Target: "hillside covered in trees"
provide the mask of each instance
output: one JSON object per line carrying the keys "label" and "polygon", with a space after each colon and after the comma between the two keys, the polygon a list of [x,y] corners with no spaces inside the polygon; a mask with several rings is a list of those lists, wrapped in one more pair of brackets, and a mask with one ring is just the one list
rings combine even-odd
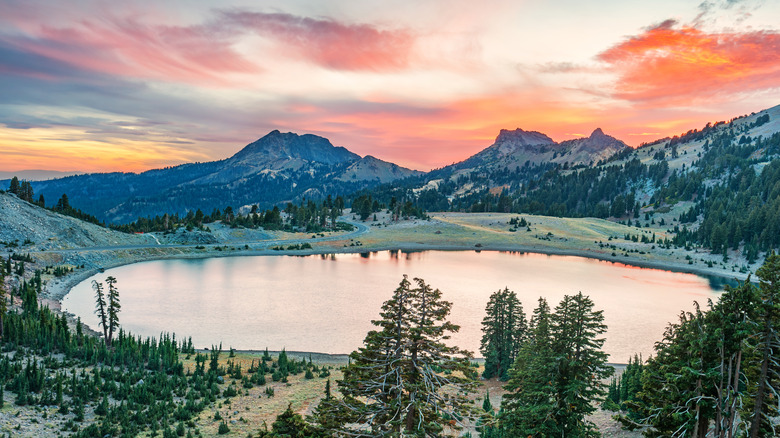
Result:
{"label": "hillside covered in trees", "polygon": [[625,148],[595,163],[528,160],[513,167],[472,159],[395,184],[382,186],[369,190],[377,199],[410,199],[425,211],[446,211],[523,213],[563,217],[596,217],[646,226],[659,214],[677,208],[685,209],[666,224],[675,237],[673,244],[680,247],[698,246],[720,254],[730,249],[744,252],[752,263],[760,254],[780,247],[780,180],[780,106],[774,108],[727,122],[711,123],[700,129],[693,129],[681,135],[645,144],[635,149]]}

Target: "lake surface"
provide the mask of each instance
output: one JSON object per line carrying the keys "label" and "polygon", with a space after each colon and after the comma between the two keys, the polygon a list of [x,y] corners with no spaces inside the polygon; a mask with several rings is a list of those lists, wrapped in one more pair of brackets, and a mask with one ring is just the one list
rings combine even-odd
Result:
{"label": "lake surface", "polygon": [[542,295],[553,309],[563,296],[581,291],[592,298],[598,310],[603,310],[608,330],[604,347],[612,362],[624,363],[636,352],[648,357],[669,322],[676,321],[681,310],[692,310],[693,300],[705,305],[708,298],[716,300],[723,287],[710,279],[694,275],[642,268],[578,257],[499,252],[460,252],[430,251],[410,253],[385,251],[376,253],[303,256],[254,256],[144,262],[110,269],[77,285],[63,300],[63,308],[77,315],[92,328],[98,329],[91,280],[103,281],[109,275],[116,277],[122,306],[120,320],[123,328],[135,334],[158,337],[161,332],[176,332],[177,340],[190,335],[197,348],[223,343],[223,348],[279,350],[348,353],[360,346],[383,302],[389,299],[404,275],[423,278],[429,285],[442,290],[444,299],[453,302],[450,320],[461,326],[460,332],[453,335],[452,343],[480,355],[481,323],[489,294],[506,287],[516,292],[529,316]]}

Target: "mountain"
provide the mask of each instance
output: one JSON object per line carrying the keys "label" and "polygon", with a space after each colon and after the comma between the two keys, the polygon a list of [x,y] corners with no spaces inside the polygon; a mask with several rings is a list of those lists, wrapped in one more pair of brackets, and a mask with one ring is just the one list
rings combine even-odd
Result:
{"label": "mountain", "polygon": [[389,185],[373,189],[374,197],[382,202],[409,193],[416,193],[416,207],[430,211],[505,212],[563,217],[595,217],[628,223],[641,228],[644,242],[652,232],[665,240],[650,243],[687,248],[705,248],[724,255],[724,263],[731,258],[745,264],[734,268],[746,272],[766,252],[780,248],[780,105],[727,121],[714,122],[671,138],[664,138],[633,149],[597,128],[589,137],[556,143],[543,134],[521,130],[501,131],[494,144],[464,161],[429,173],[423,178],[405,181],[401,187]]}
{"label": "mountain", "polygon": [[559,143],[559,157],[556,162],[568,162],[572,165],[597,163],[610,157],[616,153],[625,150],[628,146],[624,142],[606,134],[599,128],[596,128],[589,137],[565,141]]}
{"label": "mountain", "polygon": [[73,171],[64,171],[42,170],[22,170],[18,171],[0,171],[0,180],[12,179],[15,176],[22,180],[35,181],[66,177],[66,176],[83,174],[85,172]]}
{"label": "mountain", "polygon": [[513,131],[502,129],[492,145],[463,161],[449,166],[453,169],[459,170],[483,167],[511,167],[515,164],[523,165],[528,159],[536,163],[550,159],[552,155],[552,146],[556,144],[549,136],[536,131],[525,131],[519,128]]}
{"label": "mountain", "polygon": [[441,173],[448,173],[461,174],[465,172],[505,169],[511,170],[529,165],[538,165],[544,163],[567,163],[571,166],[580,165],[591,165],[629,147],[624,142],[605,134],[599,127],[588,137],[557,143],[545,134],[535,131],[525,131],[519,128],[514,130],[501,130],[492,145],[463,161],[443,168]]}
{"label": "mountain", "polygon": [[345,148],[333,146],[328,139],[310,134],[283,133],[275,130],[245,147],[231,157],[220,161],[188,164],[138,173],[103,173],[79,175],[47,181],[32,182],[36,197],[42,193],[50,206],[66,193],[72,205],[107,222],[126,223],[145,216],[153,216],[168,212],[184,213],[198,209],[209,212],[213,209],[258,204],[261,209],[288,202],[296,202],[303,198],[316,199],[331,195],[343,195],[384,183],[422,174],[417,171],[408,169],[368,156],[363,158]]}
{"label": "mountain", "polygon": [[330,165],[340,164],[357,160],[361,157],[343,147],[334,147],[327,138],[309,134],[300,135],[293,133],[282,133],[275,129],[267,135],[248,145],[227,161],[233,165],[240,163],[248,163],[267,168],[275,168],[288,167],[291,161],[296,163],[315,162]]}

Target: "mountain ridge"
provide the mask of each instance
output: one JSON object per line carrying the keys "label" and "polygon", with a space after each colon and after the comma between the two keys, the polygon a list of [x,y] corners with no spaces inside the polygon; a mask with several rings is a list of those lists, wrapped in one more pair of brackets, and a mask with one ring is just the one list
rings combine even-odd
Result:
{"label": "mountain ridge", "polygon": [[[427,173],[404,168],[369,155],[362,157],[343,147],[335,146],[326,138],[311,134],[284,133],[274,130],[247,145],[232,156],[218,161],[185,164],[163,169],[154,169],[139,173],[110,173],[82,175],[32,183],[36,194],[44,194],[50,205],[66,192],[73,204],[107,222],[126,223],[141,216],[229,207],[237,208],[256,204],[262,208],[332,195],[345,195],[412,177],[409,183],[401,184],[413,192],[398,193],[402,198],[436,187],[447,199],[434,204],[439,208],[458,208],[450,202],[461,197],[486,191],[498,193],[519,188],[548,171],[566,172],[572,169],[588,169],[638,150],[596,127],[589,136],[557,142],[542,132],[519,129],[501,129],[492,144],[462,161]],[[772,113],[772,121],[765,126],[755,128],[754,132],[764,132],[776,125],[776,107],[757,114]],[[692,130],[680,139],[662,139],[648,145],[666,144],[670,154],[671,143],[689,139]],[[757,117],[735,118],[735,126]]]}
{"label": "mountain ridge", "polygon": [[273,130],[226,159],[200,163],[189,163],[161,169],[153,169],[138,173],[94,173],[32,183],[36,194],[43,194],[51,204],[65,192],[74,205],[106,222],[127,223],[140,217],[169,212],[184,213],[198,209],[207,210],[258,204],[262,209],[283,203],[332,195],[343,195],[381,184],[422,174],[417,171],[371,157],[361,157],[345,148],[332,145],[328,139],[312,134],[283,133],[278,130]]}

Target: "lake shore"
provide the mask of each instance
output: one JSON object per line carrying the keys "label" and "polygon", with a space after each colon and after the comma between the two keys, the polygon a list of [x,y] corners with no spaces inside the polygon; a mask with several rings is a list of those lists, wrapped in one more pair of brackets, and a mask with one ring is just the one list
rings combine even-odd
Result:
{"label": "lake shore", "polygon": [[[588,258],[617,264],[721,278],[725,280],[744,280],[749,274],[735,270],[738,265],[719,262],[720,255],[681,249],[661,249],[654,246],[628,241],[616,241],[620,235],[647,231],[601,220],[553,218],[523,215],[531,224],[528,231],[508,231],[506,223],[517,214],[437,213],[429,220],[405,221],[397,224],[379,220],[365,232],[350,238],[340,239],[337,234],[324,239],[310,239],[308,233],[291,234],[285,239],[272,240],[278,246],[285,246],[289,242],[311,242],[312,248],[301,250],[273,250],[269,241],[245,241],[221,230],[219,244],[211,245],[152,246],[135,248],[101,249],[82,248],[65,251],[43,251],[31,253],[46,265],[66,264],[72,266],[85,266],[62,278],[53,278],[46,282],[43,297],[58,304],[75,285],[104,270],[140,262],[171,259],[197,259],[240,256],[294,256],[396,251],[410,252],[423,251],[502,251]],[[285,233],[276,233],[275,237],[285,237]]]}

